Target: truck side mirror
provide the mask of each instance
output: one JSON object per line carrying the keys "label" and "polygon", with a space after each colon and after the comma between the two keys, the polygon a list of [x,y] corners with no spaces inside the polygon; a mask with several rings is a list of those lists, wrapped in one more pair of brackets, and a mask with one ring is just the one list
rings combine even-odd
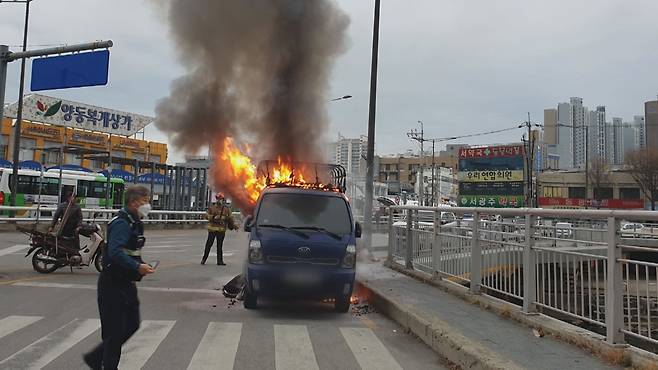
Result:
{"label": "truck side mirror", "polygon": [[356,222],[355,225],[355,237],[357,238],[361,238],[362,234],[362,227],[360,223],[358,222]]}
{"label": "truck side mirror", "polygon": [[251,232],[252,227],[253,217],[254,216],[251,215],[247,216],[244,222],[244,227],[243,227],[245,232]]}

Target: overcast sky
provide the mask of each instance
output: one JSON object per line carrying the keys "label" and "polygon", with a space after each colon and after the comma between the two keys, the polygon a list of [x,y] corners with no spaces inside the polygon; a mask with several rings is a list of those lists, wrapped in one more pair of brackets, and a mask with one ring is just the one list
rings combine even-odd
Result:
{"label": "overcast sky", "polygon": [[[582,96],[586,106],[607,105],[608,118],[621,117],[626,121],[643,112],[643,101],[655,99],[658,92],[658,1],[652,0],[496,0],[382,0],[380,71],[376,145],[379,154],[399,153],[415,146],[404,134],[423,120],[427,137],[444,137],[512,127],[525,120],[529,111],[538,123],[543,119],[543,109],[553,107],[572,96]],[[34,0],[31,6],[29,41],[31,48],[104,39],[112,39],[115,46],[111,49],[110,80],[109,86],[49,92],[45,94],[152,116],[156,100],[168,95],[169,83],[183,72],[174,55],[164,22],[145,0]],[[348,137],[356,137],[367,132],[370,55],[371,51],[373,0],[338,0],[339,4],[351,18],[349,51],[339,61],[333,73],[332,96],[353,95],[353,99],[328,104],[332,122],[328,137],[336,137],[339,132]],[[24,7],[20,5],[1,3],[0,8],[0,43],[8,44],[17,52],[22,37]],[[521,130],[462,141],[475,144],[519,141]],[[13,62],[8,73],[7,102],[16,101],[18,93],[19,62]],[[146,135],[150,140],[167,141],[166,136],[150,126]],[[180,160],[183,155],[170,147],[171,161]]]}

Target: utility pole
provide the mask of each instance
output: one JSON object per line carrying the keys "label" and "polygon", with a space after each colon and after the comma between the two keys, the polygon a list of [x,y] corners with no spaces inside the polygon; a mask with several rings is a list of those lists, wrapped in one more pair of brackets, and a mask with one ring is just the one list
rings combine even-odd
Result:
{"label": "utility pole", "polygon": [[[439,204],[436,200],[435,178],[435,141],[436,140],[432,139],[432,177],[431,181],[432,197],[432,206],[436,206]],[[439,185],[440,187],[440,183],[439,181]]]}
{"label": "utility pole", "polygon": [[421,130],[413,129],[406,135],[411,139],[420,142],[420,154],[419,161],[420,159],[419,172],[420,173],[419,180],[419,205],[424,206],[424,191],[425,193],[424,184],[424,140],[425,142],[424,133],[424,125],[422,121],[418,121],[421,127]]}
{"label": "utility pole", "polygon": [[376,110],[378,69],[379,47],[379,38],[380,18],[381,0],[375,0],[373,35],[371,70],[370,95],[369,110],[368,132],[367,155],[367,170],[365,188],[364,226],[365,236],[364,240],[365,248],[370,252],[372,244],[372,212],[374,192],[374,158],[375,136]]}
{"label": "utility pole", "polygon": [[530,114],[528,111],[528,120],[523,124],[526,126],[527,130],[526,163],[526,206],[531,208],[535,206],[534,203],[535,198],[534,193],[535,190],[534,185],[533,177],[534,167],[534,155],[535,143],[534,138],[532,134],[532,123],[530,119]]}

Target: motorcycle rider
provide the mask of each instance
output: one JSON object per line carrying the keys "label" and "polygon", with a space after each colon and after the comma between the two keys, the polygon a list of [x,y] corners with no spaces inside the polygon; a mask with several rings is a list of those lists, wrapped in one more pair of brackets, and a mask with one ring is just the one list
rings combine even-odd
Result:
{"label": "motorcycle rider", "polygon": [[64,197],[64,201],[59,204],[53,217],[52,222],[48,230],[52,233],[59,221],[59,227],[57,233],[58,236],[64,237],[72,239],[72,243],[65,243],[65,245],[74,248],[76,251],[79,250],[79,237],[77,232],[82,222],[83,218],[81,208],[77,202],[73,191],[67,191]]}
{"label": "motorcycle rider", "polygon": [[208,235],[201,264],[204,265],[208,257],[215,240],[217,238],[217,265],[226,265],[223,260],[223,242],[227,228],[231,230],[237,230],[238,228],[235,223],[231,214],[231,210],[226,204],[223,194],[219,193],[216,196],[216,203],[210,206],[205,217],[208,219]]}
{"label": "motorcycle rider", "polygon": [[93,369],[116,370],[119,363],[122,345],[138,330],[140,323],[139,303],[135,281],[140,281],[143,276],[156,272],[151,266],[143,262],[141,258],[141,249],[144,244],[143,225],[140,219],[147,216],[151,208],[149,201],[149,191],[145,186],[134,185],[127,188],[125,195],[126,205],[108,225],[108,235],[107,246],[103,253],[103,268],[98,281],[98,302],[101,324],[102,343],[90,352],[83,356],[85,363]]}

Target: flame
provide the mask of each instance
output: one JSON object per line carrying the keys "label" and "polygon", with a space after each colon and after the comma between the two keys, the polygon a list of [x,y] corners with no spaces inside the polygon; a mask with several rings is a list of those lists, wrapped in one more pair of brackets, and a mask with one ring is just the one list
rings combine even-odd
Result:
{"label": "flame", "polygon": [[231,199],[236,202],[239,207],[248,212],[253,208],[261,192],[268,186],[284,185],[297,187],[330,190],[335,190],[323,184],[309,182],[304,175],[306,168],[294,168],[291,161],[287,161],[279,157],[274,168],[267,168],[267,173],[259,173],[249,154],[250,148],[246,147],[244,152],[237,146],[232,138],[225,138],[215,154],[213,173],[217,189],[228,192]]}

